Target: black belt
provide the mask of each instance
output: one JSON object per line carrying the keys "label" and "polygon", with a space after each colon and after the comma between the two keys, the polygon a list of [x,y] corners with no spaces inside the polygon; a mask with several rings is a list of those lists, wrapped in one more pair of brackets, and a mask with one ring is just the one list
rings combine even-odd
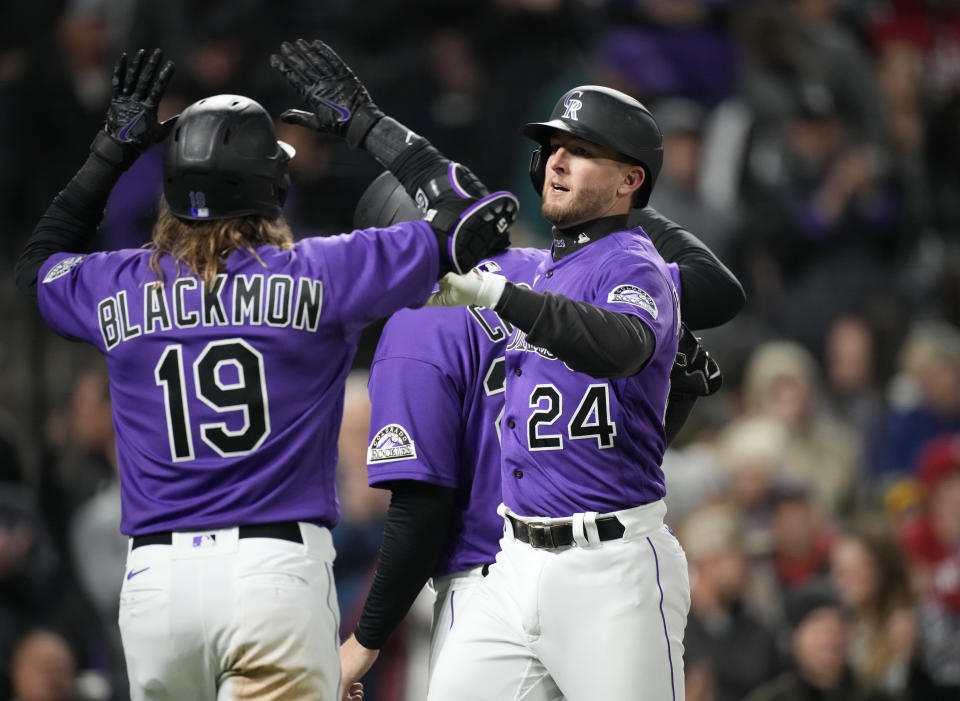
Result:
{"label": "black belt", "polygon": [[[514,536],[519,540],[530,545],[535,548],[557,548],[569,546],[574,544],[573,527],[572,522],[548,524],[522,521],[508,514],[507,517],[511,524]],[[608,516],[595,519],[600,541],[606,541],[621,538],[625,531],[624,525],[614,516]]]}
{"label": "black belt", "polygon": [[[299,523],[294,521],[239,526],[238,538],[269,538],[285,540],[303,544]],[[172,545],[172,531],[165,531],[135,536],[133,537],[132,549],[149,545]]]}

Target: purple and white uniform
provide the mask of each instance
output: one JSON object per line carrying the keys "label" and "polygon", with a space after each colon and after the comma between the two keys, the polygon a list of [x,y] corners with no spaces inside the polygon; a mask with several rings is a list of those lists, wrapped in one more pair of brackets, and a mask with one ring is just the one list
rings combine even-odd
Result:
{"label": "purple and white uniform", "polygon": [[577,512],[611,512],[657,501],[664,496],[664,479],[660,465],[666,445],[663,423],[669,387],[669,375],[676,353],[680,325],[678,296],[670,270],[642,230],[610,234],[555,262],[547,259],[538,270],[532,290],[562,295],[609,310],[639,317],[655,333],[656,350],[644,370],[633,376],[616,380],[602,380],[571,370],[547,350],[529,345],[523,332],[517,329],[506,350],[507,387],[503,434],[503,502],[517,515],[563,518]]}
{"label": "purple and white uniform", "polygon": [[[519,328],[513,333],[505,352],[506,388],[502,430],[502,515],[507,519],[500,551],[488,575],[472,587],[469,606],[459,609],[431,675],[428,701],[456,698],[465,701],[523,697],[530,701],[584,701],[597,698],[683,699],[683,634],[690,599],[686,560],[678,541],[664,524],[664,479],[660,465],[665,446],[664,415],[680,329],[679,300],[675,275],[641,229],[612,232],[555,261],[551,257],[540,264],[532,288],[639,318],[655,336],[655,349],[644,369],[623,379],[602,379],[572,370],[547,349],[533,346]],[[557,546],[552,537],[564,531],[570,540]],[[515,535],[514,525],[528,535],[529,544]],[[551,537],[533,540],[548,531]]]}
{"label": "purple and white uniform", "polygon": [[[369,386],[372,405],[370,440],[367,456],[370,485],[398,479],[420,481],[456,489],[456,536],[438,562],[433,576],[441,576],[494,562],[503,523],[496,511],[501,499],[500,476],[500,427],[505,379],[503,350],[514,328],[487,308],[472,307],[401,310],[389,319],[381,336],[371,370]],[[509,249],[478,264],[481,269],[502,274],[515,283],[531,282],[538,266],[549,252],[536,249]]]}
{"label": "purple and white uniform", "polygon": [[293,520],[333,527],[340,517],[334,486],[338,429],[342,415],[344,383],[364,324],[405,306],[423,304],[435,281],[438,259],[436,237],[424,221],[416,221],[381,230],[369,230],[328,238],[306,238],[288,250],[267,246],[256,251],[264,264],[244,251],[233,252],[211,292],[193,275],[180,275],[169,255],[161,259],[167,282],[159,287],[149,265],[150,251],[139,249],[79,255],[64,253],[51,256],[40,269],[38,294],[43,319],[61,336],[92,343],[104,353],[108,365],[123,502],[122,533],[132,534]]}
{"label": "purple and white uniform", "polygon": [[149,267],[150,250],[125,250],[88,255],[54,254],[39,269],[38,297],[41,313],[51,327],[66,338],[90,342],[104,353],[108,367],[121,484],[122,532],[132,535],[121,595],[119,622],[134,698],[180,699],[202,698],[333,698],[339,687],[339,615],[332,570],[335,553],[329,529],[339,520],[335,473],[345,382],[361,331],[368,322],[405,306],[424,303],[435,283],[439,256],[436,236],[428,224],[418,221],[327,238],[307,238],[286,249],[264,245],[256,255],[235,249],[212,290],[166,255],[161,260],[166,282],[160,285]]}
{"label": "purple and white uniform", "polygon": [[[500,436],[505,377],[503,351],[514,328],[487,308],[436,308],[398,311],[383,329],[371,370],[369,387],[372,407],[368,468],[370,485],[398,479],[420,481],[456,489],[451,537],[438,561],[431,580],[436,592],[431,661],[437,657],[453,614],[453,603],[462,608],[472,584],[480,577],[479,567],[493,563],[503,531],[503,521],[496,511],[501,501],[500,462]],[[531,283],[537,267],[550,253],[537,249],[509,249],[479,264],[478,268],[499,273],[517,283]]]}

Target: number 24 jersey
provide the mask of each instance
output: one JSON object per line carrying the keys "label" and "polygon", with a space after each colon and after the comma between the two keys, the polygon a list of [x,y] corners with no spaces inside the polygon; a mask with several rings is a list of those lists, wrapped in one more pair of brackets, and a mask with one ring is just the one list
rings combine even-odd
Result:
{"label": "number 24 jersey", "polygon": [[671,271],[642,230],[636,229],[609,234],[558,260],[541,263],[532,290],[557,294],[606,309],[639,317],[655,335],[656,349],[645,367],[635,375],[620,379],[600,379],[574,371],[546,349],[532,345],[518,328],[506,347],[506,393],[502,429],[502,486],[504,503],[516,513],[527,516],[562,517],[583,511],[610,512],[659,500],[665,493],[661,463],[665,446],[664,421],[671,368],[676,354],[679,327],[679,298]]}

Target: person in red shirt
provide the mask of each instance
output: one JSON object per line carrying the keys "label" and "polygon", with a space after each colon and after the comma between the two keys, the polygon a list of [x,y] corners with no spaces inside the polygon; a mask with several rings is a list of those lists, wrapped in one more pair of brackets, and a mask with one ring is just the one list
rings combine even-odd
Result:
{"label": "person in red shirt", "polygon": [[933,598],[954,616],[960,617],[960,434],[950,434],[930,442],[921,455],[916,469],[927,494],[926,509],[916,518],[905,524],[902,535],[903,542],[911,560],[911,571],[915,585],[922,596]]}

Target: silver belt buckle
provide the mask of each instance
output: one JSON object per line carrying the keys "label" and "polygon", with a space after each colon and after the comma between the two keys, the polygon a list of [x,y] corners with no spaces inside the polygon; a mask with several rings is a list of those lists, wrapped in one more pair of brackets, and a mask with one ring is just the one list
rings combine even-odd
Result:
{"label": "silver belt buckle", "polygon": [[546,524],[531,522],[527,523],[530,540],[530,545],[535,548],[557,548],[553,531],[550,525]]}

